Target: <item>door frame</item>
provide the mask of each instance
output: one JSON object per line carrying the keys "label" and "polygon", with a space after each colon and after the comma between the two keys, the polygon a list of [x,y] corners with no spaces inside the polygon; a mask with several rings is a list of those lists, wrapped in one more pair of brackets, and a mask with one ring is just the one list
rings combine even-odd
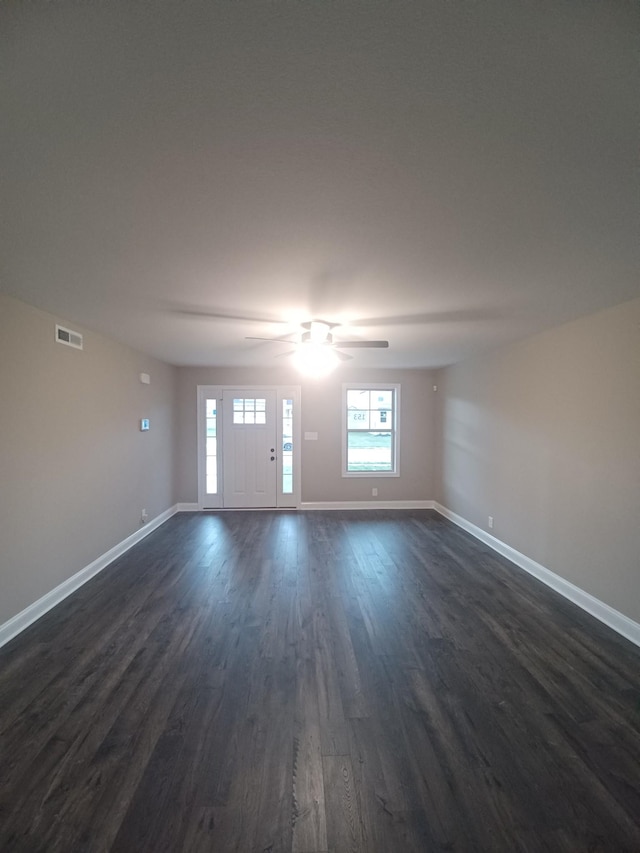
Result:
{"label": "door frame", "polygon": [[[224,440],[224,432],[222,412],[222,395],[224,390],[271,390],[276,392],[276,440],[278,449],[276,463],[277,472],[276,508],[299,508],[301,499],[301,386],[286,385],[281,386],[258,384],[252,385],[245,384],[235,385],[197,385],[197,464],[198,486],[198,510],[211,509],[223,509],[223,461],[221,447]],[[206,399],[214,398],[218,401],[217,406],[216,431],[219,447],[217,455],[217,471],[218,491],[214,499],[208,498],[205,491],[206,483],[205,456],[206,445],[205,408]],[[293,399],[293,493],[285,495],[282,491],[282,401],[286,399]]]}

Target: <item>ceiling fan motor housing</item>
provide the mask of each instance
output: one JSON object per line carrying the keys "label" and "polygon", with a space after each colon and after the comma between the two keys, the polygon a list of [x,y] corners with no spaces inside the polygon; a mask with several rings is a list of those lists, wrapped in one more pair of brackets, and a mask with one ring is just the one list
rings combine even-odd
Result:
{"label": "ceiling fan motor housing", "polygon": [[301,344],[311,343],[331,346],[333,343],[333,337],[330,332],[326,332],[326,334],[321,337],[313,335],[312,331],[306,331],[301,334]]}

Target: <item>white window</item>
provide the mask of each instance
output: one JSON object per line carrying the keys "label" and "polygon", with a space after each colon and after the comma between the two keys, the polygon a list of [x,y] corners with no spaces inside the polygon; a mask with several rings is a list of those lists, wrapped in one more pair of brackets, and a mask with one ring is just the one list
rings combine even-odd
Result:
{"label": "white window", "polygon": [[293,409],[294,403],[293,399],[287,398],[281,400],[282,408],[282,450],[281,454],[282,490],[282,495],[293,495]]}
{"label": "white window", "polygon": [[205,396],[205,425],[206,429],[205,442],[205,451],[206,477],[205,494],[215,495],[218,491],[218,449],[217,426],[217,399],[214,397]]}
{"label": "white window", "polygon": [[399,426],[400,384],[373,385],[369,384],[350,385],[344,384],[343,389],[343,477],[399,476]]}

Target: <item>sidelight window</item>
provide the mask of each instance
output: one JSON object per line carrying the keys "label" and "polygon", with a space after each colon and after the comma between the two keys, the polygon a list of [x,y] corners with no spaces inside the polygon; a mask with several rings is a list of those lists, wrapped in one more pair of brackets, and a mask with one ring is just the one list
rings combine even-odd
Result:
{"label": "sidelight window", "polygon": [[206,494],[216,494],[218,490],[217,486],[218,468],[217,451],[218,447],[217,436],[217,398],[207,398],[205,402],[205,415],[206,427],[205,450],[206,478]]}
{"label": "sidelight window", "polygon": [[282,450],[281,454],[282,460],[282,491],[283,495],[289,495],[293,494],[293,399],[282,398]]}

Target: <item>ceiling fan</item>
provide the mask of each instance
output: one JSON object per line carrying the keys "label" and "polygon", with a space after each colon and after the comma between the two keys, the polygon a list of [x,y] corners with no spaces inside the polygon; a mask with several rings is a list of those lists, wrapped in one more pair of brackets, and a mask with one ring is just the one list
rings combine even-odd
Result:
{"label": "ceiling fan", "polygon": [[296,345],[296,349],[282,354],[284,356],[293,356],[297,367],[304,372],[315,375],[323,375],[335,367],[339,361],[350,360],[353,356],[340,351],[347,348],[389,348],[389,342],[385,340],[342,340],[334,341],[332,329],[340,324],[319,320],[311,320],[301,324],[302,331],[297,341],[290,336],[285,338],[269,338],[253,336],[247,336],[246,340],[258,340],[284,342]]}
{"label": "ceiling fan", "polygon": [[[284,342],[304,346],[329,347],[334,349],[357,348],[389,348],[389,342],[385,340],[340,340],[334,341],[332,329],[341,324],[317,320],[300,323],[302,331],[298,341],[290,337],[272,337],[246,336],[245,340],[259,340],[273,342]],[[338,351],[338,357],[345,360],[353,357]]]}
{"label": "ceiling fan", "polygon": [[[289,332],[284,336],[265,337],[261,336],[246,336],[244,340],[287,343],[295,348],[278,354],[277,358],[292,356],[297,367],[303,372],[319,375],[326,373],[340,362],[349,360],[354,357],[341,350],[361,348],[389,348],[388,340],[335,340],[332,330],[344,324],[317,319],[313,319],[299,324],[300,332]],[[186,317],[222,321],[234,321],[285,324],[286,321],[250,313],[242,313],[231,310],[219,310],[203,309],[180,305],[171,307],[172,312]],[[357,320],[348,324],[361,326],[374,324]]]}

